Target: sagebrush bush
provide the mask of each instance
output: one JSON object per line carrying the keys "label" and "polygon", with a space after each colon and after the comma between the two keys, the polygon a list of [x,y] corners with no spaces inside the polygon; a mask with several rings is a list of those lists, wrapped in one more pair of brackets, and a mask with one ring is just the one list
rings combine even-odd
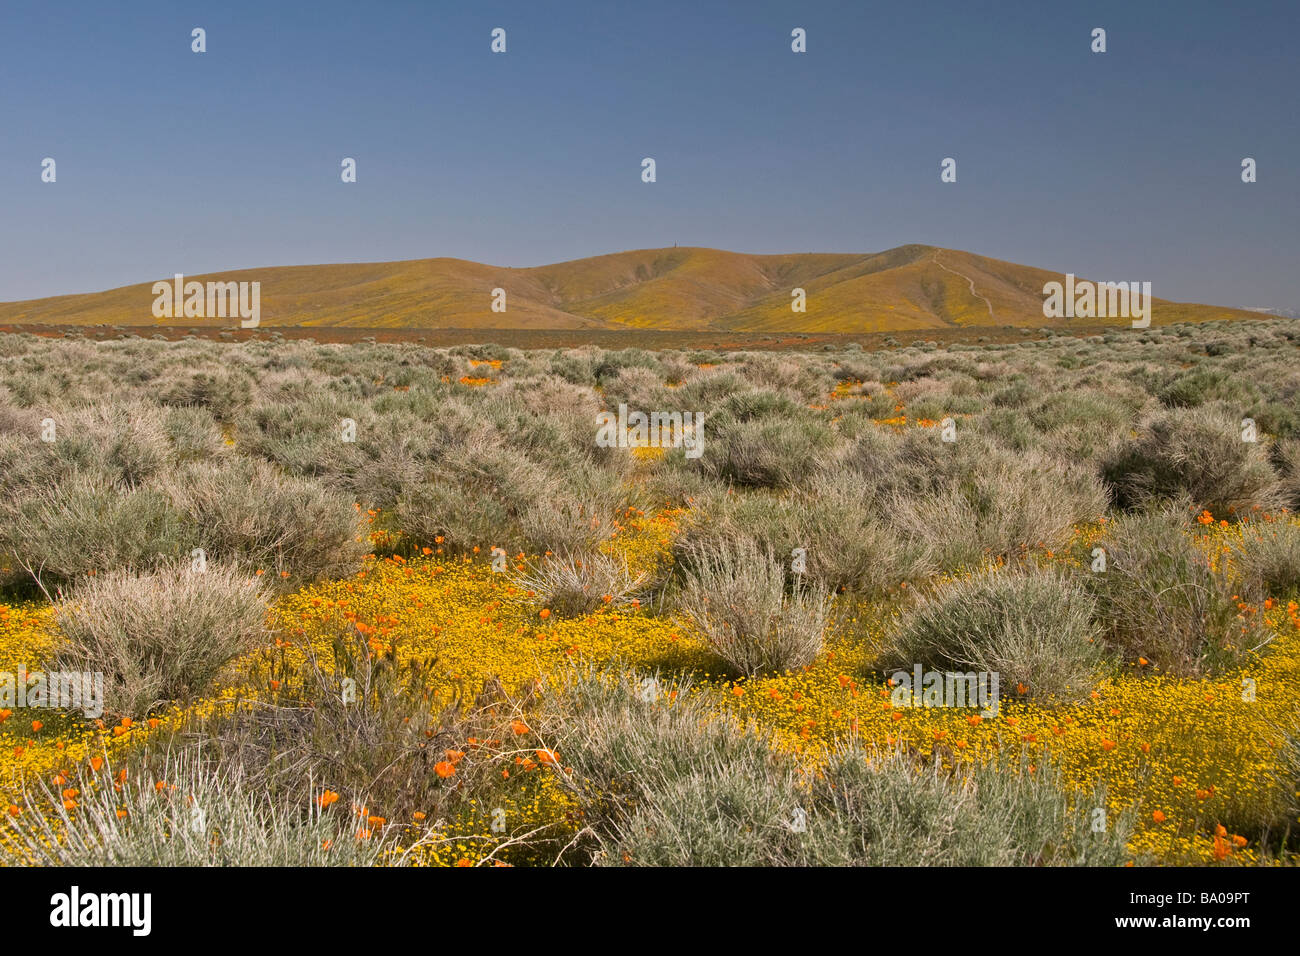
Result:
{"label": "sagebrush bush", "polygon": [[1276,443],[1273,448],[1273,457],[1279,473],[1280,492],[1284,506],[1293,511],[1300,511],[1300,440],[1286,439]]}
{"label": "sagebrush bush", "polygon": [[349,814],[325,811],[304,791],[297,806],[284,806],[235,771],[210,765],[193,749],[168,754],[165,760],[147,773],[144,767],[131,767],[120,781],[107,761],[94,775],[95,785],[81,787],[74,807],[67,808],[61,795],[45,787],[42,799],[52,807],[53,820],[36,811],[6,818],[29,864],[66,867],[303,866],[369,866],[378,863],[386,845],[383,839],[356,839],[357,824]]}
{"label": "sagebrush bush", "polygon": [[499,545],[510,551],[519,544],[521,515],[556,492],[559,482],[547,469],[524,454],[492,440],[477,438],[463,446],[456,456],[439,465],[425,481],[405,489],[394,507],[399,526],[418,543],[428,545],[441,536],[449,549],[469,551],[478,546],[482,550]]}
{"label": "sagebrush bush", "polygon": [[740,485],[780,488],[792,486],[816,471],[829,453],[829,432],[822,426],[807,428],[797,423],[769,419],[755,422],[737,422],[724,427],[718,423],[709,422],[710,455],[699,459],[720,478]]}
{"label": "sagebrush bush", "polygon": [[1244,590],[1261,602],[1268,597],[1288,598],[1294,595],[1300,587],[1300,526],[1291,521],[1277,521],[1269,523],[1251,522],[1244,527],[1240,541],[1234,547],[1233,562],[1240,576]]}
{"label": "sagebrush bush", "polygon": [[1134,822],[1131,814],[1122,814],[1102,833],[1091,832],[1092,808],[1105,805],[1105,793],[1068,792],[1055,768],[1040,759],[1035,767],[1006,756],[956,775],[897,752],[874,754],[850,747],[837,750],[817,774],[800,774],[798,766],[778,755],[761,733],[714,714],[686,685],[661,686],[658,678],[603,673],[554,687],[544,704],[543,731],[555,741],[573,771],[555,775],[580,801],[589,827],[592,862],[602,865],[662,866],[1117,865],[1129,858],[1126,843]]}
{"label": "sagebrush bush", "polygon": [[674,544],[675,555],[683,568],[690,568],[695,556],[712,553],[732,540],[748,536],[791,563],[797,550],[802,548],[805,581],[823,590],[852,592],[868,598],[881,596],[903,581],[932,571],[930,549],[918,536],[903,536],[875,513],[877,506],[872,487],[854,473],[828,473],[805,490],[775,496],[761,493],[725,496],[711,504],[697,502],[683,531]]}
{"label": "sagebrush bush", "polygon": [[75,467],[59,457],[52,446],[41,441],[34,436],[4,433],[0,437],[0,507],[7,508],[11,514],[20,500],[48,489],[52,485],[75,472]]}
{"label": "sagebrush bush", "polygon": [[1097,617],[1105,641],[1131,663],[1143,658],[1159,670],[1176,675],[1214,674],[1234,664],[1261,640],[1258,626],[1239,611],[1229,580],[1211,568],[1208,557],[1191,539],[1189,521],[1175,511],[1130,515],[1111,523],[1101,542],[1106,558],[1105,571],[1088,575],[1086,580],[1097,601]]}
{"label": "sagebrush bush", "polygon": [[154,489],[122,487],[94,474],[76,474],[46,488],[32,491],[25,497],[0,504],[0,546],[35,577],[49,583],[67,582],[92,572],[102,572],[120,568],[146,569],[188,554],[196,542],[193,530],[163,492]]}
{"label": "sagebrush bush", "polygon": [[54,609],[64,643],[56,654],[61,669],[104,674],[104,703],[107,712],[141,718],[157,706],[176,701],[189,701],[206,691],[226,663],[257,645],[266,635],[267,593],[247,571],[210,562],[201,573],[184,563],[141,573],[118,569],[81,580],[74,588],[60,593]]}
{"label": "sagebrush bush", "polygon": [[706,472],[722,480],[745,486],[783,488],[799,483],[820,469],[834,453],[838,441],[834,433],[805,407],[776,392],[765,390],[751,391],[729,397],[717,413],[706,415],[704,440],[707,451],[694,461]]}
{"label": "sagebrush bush", "polygon": [[625,559],[595,551],[546,554],[530,571],[516,577],[516,587],[523,590],[531,602],[562,615],[581,615],[605,605],[618,606],[636,599],[647,579],[644,573],[634,575],[629,569]]}
{"label": "sagebrush bush", "polygon": [[1139,423],[1137,437],[1119,442],[1102,458],[1101,474],[1111,489],[1116,506],[1125,508],[1188,497],[1197,509],[1207,509],[1216,516],[1246,515],[1256,511],[1274,509],[1281,503],[1281,489],[1263,442],[1243,440],[1242,422],[1215,408],[1176,408],[1159,412]]}
{"label": "sagebrush bush", "polygon": [[317,579],[343,577],[355,571],[366,548],[364,537],[365,527],[354,504],[308,480],[279,473],[272,465],[256,459],[240,459],[221,465],[202,464],[188,467],[169,477],[164,484],[176,509],[186,515],[194,528],[192,537],[210,558],[238,563],[250,572],[261,570],[269,577],[296,587]]}
{"label": "sagebrush bush", "polygon": [[174,459],[180,463],[211,460],[226,457],[231,453],[231,447],[226,444],[219,425],[206,409],[186,406],[168,409],[164,425],[167,436],[172,445]]}
{"label": "sagebrush bush", "polygon": [[730,666],[745,677],[772,674],[811,663],[821,649],[830,611],[829,595],[794,578],[788,595],[786,563],[747,537],[696,553],[678,596],[682,610],[692,620],[711,649]]}
{"label": "sagebrush bush", "polygon": [[617,531],[612,517],[616,506],[612,494],[602,489],[606,493],[584,494],[557,487],[549,499],[535,502],[524,507],[519,516],[520,537],[522,546],[534,552],[564,554],[594,550],[611,538]]}
{"label": "sagebrush bush", "polygon": [[60,454],[87,469],[106,476],[118,485],[135,486],[147,481],[175,461],[175,452],[168,437],[166,416],[158,407],[140,402],[127,402],[120,404],[99,404],[77,409],[64,415],[51,415],[55,425],[55,445]]}
{"label": "sagebrush bush", "polygon": [[1094,476],[1075,465],[1032,452],[1013,456],[1000,449],[985,449],[982,462],[968,461],[964,473],[922,493],[899,488],[891,493],[887,514],[907,539],[924,542],[938,567],[948,569],[977,567],[992,558],[1013,558],[1035,549],[1058,549],[1066,543],[1075,524],[1096,519],[1106,510],[1106,494]]}
{"label": "sagebrush bush", "polygon": [[477,547],[484,551],[498,545],[509,548],[518,536],[518,528],[507,505],[490,492],[460,487],[449,481],[433,480],[406,489],[396,503],[395,513],[398,524],[413,542],[425,546],[444,543],[449,550],[469,551]]}
{"label": "sagebrush bush", "polygon": [[1222,370],[1205,368],[1198,368],[1177,375],[1158,391],[1157,396],[1163,404],[1173,407],[1197,407],[1214,400],[1221,400],[1236,405],[1249,405],[1256,397],[1254,389],[1247,383]]}
{"label": "sagebrush bush", "polygon": [[192,406],[207,409],[217,421],[229,422],[234,420],[238,412],[250,403],[251,389],[248,377],[237,372],[219,371],[210,372],[198,371],[169,382],[160,396],[162,404],[174,406]]}
{"label": "sagebrush bush", "polygon": [[918,663],[924,670],[998,673],[1000,693],[1016,692],[1074,700],[1087,695],[1098,675],[1101,661],[1097,645],[1099,629],[1093,622],[1094,602],[1075,582],[1057,572],[1042,570],[1002,570],[971,575],[938,588],[914,607],[906,609],[896,627],[886,636],[877,665],[883,671],[903,670],[910,673]]}

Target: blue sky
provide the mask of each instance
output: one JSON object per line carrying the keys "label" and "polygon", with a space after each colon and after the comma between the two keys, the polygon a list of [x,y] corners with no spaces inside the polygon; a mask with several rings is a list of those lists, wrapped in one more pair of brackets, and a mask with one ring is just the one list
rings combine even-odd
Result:
{"label": "blue sky", "polygon": [[[169,276],[262,266],[452,256],[518,267],[675,242],[753,252],[870,252],[918,241],[1104,280],[1151,281],[1157,297],[1231,305],[1300,307],[1300,129],[1299,2],[1139,2],[724,2],[224,3],[169,2],[5,4],[0,27],[0,300],[90,291]],[[1259,182],[1242,184],[1239,165],[1246,155],[1259,161]],[[507,29],[508,53],[490,53],[490,30]],[[340,183],[340,160],[357,159],[358,183]],[[942,158],[957,159],[958,183],[939,182]],[[1108,53],[1090,53],[1090,31],[1106,28]],[[190,52],[190,30],[206,28],[208,53]],[[808,32],[808,53],[790,52],[790,30]],[[658,182],[641,183],[640,161],[656,158]],[[40,162],[56,159],[58,182],[40,182]]]}

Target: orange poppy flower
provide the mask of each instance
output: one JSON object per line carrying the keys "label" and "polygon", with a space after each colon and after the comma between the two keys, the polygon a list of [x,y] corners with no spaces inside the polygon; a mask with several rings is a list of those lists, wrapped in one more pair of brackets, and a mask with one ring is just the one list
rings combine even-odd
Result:
{"label": "orange poppy flower", "polygon": [[1220,861],[1226,858],[1231,851],[1231,846],[1224,838],[1216,834],[1214,838],[1214,845],[1213,856],[1216,861]]}

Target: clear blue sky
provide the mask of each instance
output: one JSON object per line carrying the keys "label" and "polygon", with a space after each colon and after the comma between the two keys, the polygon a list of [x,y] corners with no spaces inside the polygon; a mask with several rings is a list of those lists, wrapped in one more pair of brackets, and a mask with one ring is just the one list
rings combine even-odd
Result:
{"label": "clear blue sky", "polygon": [[[753,252],[873,252],[913,241],[951,247],[1102,280],[1146,280],[1156,296],[1229,305],[1300,307],[1300,3],[1179,0],[948,2],[740,2],[239,2],[11,3],[0,14],[0,300],[97,290],[171,275],[273,265],[453,256],[517,267],[675,242]],[[1108,30],[1108,53],[1090,53],[1090,30]],[[358,160],[358,183],[340,183],[340,160]],[[508,53],[490,53],[490,30],[507,29]],[[1259,161],[1258,183],[1239,181],[1245,155]],[[958,161],[958,183],[939,182],[940,160]],[[808,53],[790,52],[790,30],[808,30]],[[208,53],[190,52],[190,30],[206,28]],[[641,183],[640,160],[657,159],[658,183]],[[40,182],[40,162],[56,159],[58,183]]]}

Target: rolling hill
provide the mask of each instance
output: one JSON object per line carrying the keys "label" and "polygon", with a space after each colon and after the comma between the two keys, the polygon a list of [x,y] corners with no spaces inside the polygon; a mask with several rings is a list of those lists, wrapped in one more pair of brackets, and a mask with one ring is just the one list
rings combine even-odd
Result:
{"label": "rolling hill", "polygon": [[[905,245],[881,253],[756,255],[693,247],[637,250],[528,268],[500,267],[449,258],[370,263],[259,268],[185,277],[197,281],[256,281],[261,283],[261,326],[342,327],[385,329],[637,329],[752,332],[885,332],[1004,325],[1027,326],[1069,325],[1069,319],[1045,319],[1042,310],[1044,282],[1062,279],[1062,274],[935,246]],[[94,293],[0,303],[0,325],[212,326],[238,324],[230,320],[190,318],[155,319],[151,282]],[[1156,300],[1154,323],[1259,317],[1248,310]],[[791,291],[798,286],[807,292],[806,312],[791,312]],[[506,289],[506,312],[491,311],[492,289]],[[1108,276],[1102,280],[1132,280],[1133,276]]]}

